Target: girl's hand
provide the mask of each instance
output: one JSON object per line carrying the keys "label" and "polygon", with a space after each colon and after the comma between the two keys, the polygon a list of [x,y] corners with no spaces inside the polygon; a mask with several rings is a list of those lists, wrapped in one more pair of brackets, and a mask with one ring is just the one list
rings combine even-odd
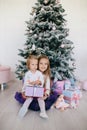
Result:
{"label": "girl's hand", "polygon": [[44,100],[46,100],[48,96],[49,95],[45,93],[43,97]]}
{"label": "girl's hand", "polygon": [[23,98],[26,99],[27,99],[27,96],[25,96],[25,92],[23,92],[22,95]]}
{"label": "girl's hand", "polygon": [[29,85],[35,85],[35,81],[32,81],[28,80],[27,83]]}
{"label": "girl's hand", "polygon": [[30,84],[30,80],[29,79],[26,83],[28,86]]}
{"label": "girl's hand", "polygon": [[32,81],[28,80],[27,83],[29,85],[42,85],[41,81],[39,79],[35,81]]}
{"label": "girl's hand", "polygon": [[36,80],[35,83],[35,85],[42,85],[41,81],[40,80]]}

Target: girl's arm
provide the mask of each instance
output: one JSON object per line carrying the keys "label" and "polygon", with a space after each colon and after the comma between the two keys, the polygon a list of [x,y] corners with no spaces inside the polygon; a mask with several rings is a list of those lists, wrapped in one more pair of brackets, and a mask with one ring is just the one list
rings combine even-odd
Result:
{"label": "girl's arm", "polygon": [[50,77],[46,77],[45,86],[46,92],[45,90],[45,95],[49,96],[50,92]]}
{"label": "girl's arm", "polygon": [[35,85],[42,85],[41,81],[39,79],[35,81]]}
{"label": "girl's arm", "polygon": [[26,85],[30,85],[28,84],[29,76],[28,72],[27,71],[24,77],[24,80],[22,90],[23,94],[24,93],[26,88]]}
{"label": "girl's arm", "polygon": [[37,81],[36,79],[36,84],[41,86],[42,88],[44,85],[44,77],[42,73],[41,72],[37,73],[39,74]]}

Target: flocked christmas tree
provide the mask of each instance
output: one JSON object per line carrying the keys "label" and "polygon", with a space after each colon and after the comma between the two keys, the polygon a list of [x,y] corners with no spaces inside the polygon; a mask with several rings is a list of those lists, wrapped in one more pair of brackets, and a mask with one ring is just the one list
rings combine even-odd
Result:
{"label": "flocked christmas tree", "polygon": [[26,71],[27,71],[26,62],[27,57],[31,54],[39,55],[43,54],[48,56],[50,60],[51,71],[52,77],[53,77],[58,80],[61,80],[69,78],[74,78],[74,72],[75,66],[74,61],[76,61],[72,58],[73,54],[73,42],[72,42],[66,38],[69,34],[69,29],[66,28],[66,22],[68,22],[64,19],[65,13],[65,11],[62,6],[59,2],[59,0],[37,0],[37,2],[33,8],[32,6],[31,18],[26,22],[27,24],[27,28],[26,32],[27,38],[26,42],[24,45],[24,49],[19,49],[19,55],[24,59],[18,62],[20,62],[19,65],[17,65],[16,73],[18,78],[21,79],[22,79]]}

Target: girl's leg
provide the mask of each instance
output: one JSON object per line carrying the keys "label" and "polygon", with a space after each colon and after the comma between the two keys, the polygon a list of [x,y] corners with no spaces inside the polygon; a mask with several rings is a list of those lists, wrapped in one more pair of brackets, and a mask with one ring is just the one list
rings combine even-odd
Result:
{"label": "girl's leg", "polygon": [[[56,101],[59,96],[57,93],[51,93],[51,94],[45,101],[45,109],[48,110],[51,108],[51,107]],[[29,107],[27,108],[32,110],[35,111],[39,111],[40,109],[37,99],[38,98],[34,98]]]}
{"label": "girl's leg", "polygon": [[38,98],[38,102],[40,107],[40,112],[41,110],[40,116],[43,118],[48,118],[48,117],[45,110],[45,103],[43,99],[42,98]]}
{"label": "girl's leg", "polygon": [[59,96],[57,93],[51,93],[51,95],[45,100],[45,104],[46,110],[49,110],[53,104],[54,104]]}
{"label": "girl's leg", "polygon": [[40,109],[37,98],[33,98],[33,101],[31,102],[29,107],[27,108],[34,111],[40,111]]}
{"label": "girl's leg", "polygon": [[24,103],[26,99],[24,98],[23,97],[21,92],[16,92],[14,97],[16,100],[17,101],[22,104]]}
{"label": "girl's leg", "polygon": [[29,106],[33,99],[34,98],[30,98],[26,99],[26,100],[23,105],[18,114],[20,117],[24,117],[28,110],[28,106]]}

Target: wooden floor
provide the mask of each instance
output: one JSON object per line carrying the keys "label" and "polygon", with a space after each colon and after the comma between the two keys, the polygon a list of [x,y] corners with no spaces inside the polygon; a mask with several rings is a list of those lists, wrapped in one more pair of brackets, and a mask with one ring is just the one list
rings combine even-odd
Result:
{"label": "wooden floor", "polygon": [[47,111],[47,113],[49,117],[47,120],[45,119],[40,118],[39,113],[40,112],[36,112],[29,110],[29,111],[26,116],[22,119],[19,119],[18,116],[18,112],[21,107],[21,106],[14,98],[15,92],[21,89],[21,83],[18,81],[13,81],[15,82],[10,82],[8,83],[8,87],[3,91],[0,90],[0,130],[87,130],[87,92],[82,91],[83,95],[83,96],[81,100],[80,101],[79,107],[76,109],[67,109],[66,111],[62,112],[59,111],[54,108]]}

